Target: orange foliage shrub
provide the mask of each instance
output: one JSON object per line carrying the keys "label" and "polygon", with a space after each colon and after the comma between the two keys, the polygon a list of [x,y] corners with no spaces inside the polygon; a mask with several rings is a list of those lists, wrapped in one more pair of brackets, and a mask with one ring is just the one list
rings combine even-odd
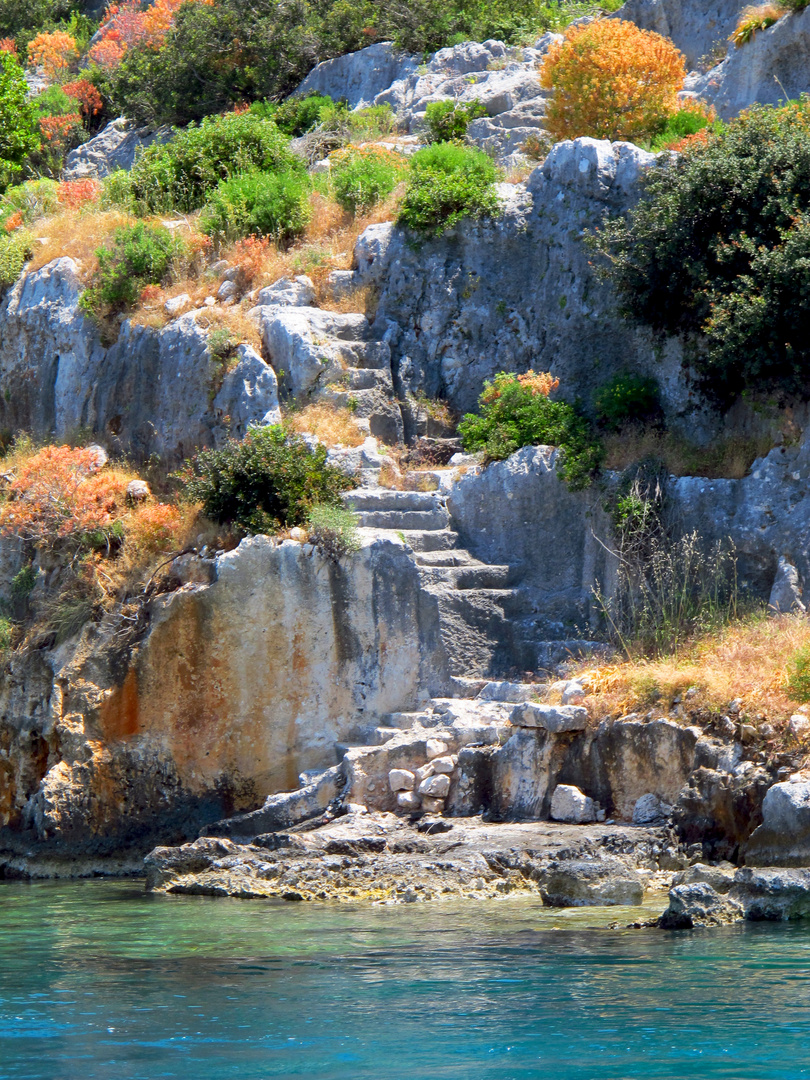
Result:
{"label": "orange foliage shrub", "polygon": [[541,86],[555,91],[545,118],[545,126],[555,140],[587,136],[617,140],[650,139],[665,124],[667,117],[678,108],[677,93],[682,88],[686,70],[683,56],[670,42],[655,33],[641,30],[631,23],[622,20],[598,19],[588,24],[569,28],[563,41],[552,46],[542,66]]}
{"label": "orange foliage shrub", "polygon": [[8,37],[0,38],[0,52],[8,52],[16,57],[18,54],[17,46],[14,38]]}
{"label": "orange foliage shrub", "polygon": [[99,468],[97,452],[91,449],[73,449],[67,446],[48,446],[20,462],[4,493],[6,497],[0,508],[0,534],[18,536],[39,546],[49,548],[60,545],[79,546],[90,532],[110,535],[125,504],[126,480],[116,473]]}
{"label": "orange foliage shrub", "polygon": [[48,117],[41,117],[39,123],[41,134],[49,149],[59,155],[63,155],[79,141],[77,137],[83,129],[81,116],[77,113]]}
{"label": "orange foliage shrub", "polygon": [[[138,42],[143,42],[156,47],[160,46],[173,23],[175,15],[183,0],[157,0],[144,11],[139,0],[125,0],[125,2],[108,6],[99,28],[99,39],[88,53],[89,58],[103,67],[114,67],[119,63],[127,49]],[[214,0],[197,0],[197,2],[210,4]]]}
{"label": "orange foliage shrub", "polygon": [[85,180],[66,181],[59,183],[57,190],[57,198],[60,203],[72,209],[77,209],[84,205],[97,199],[102,189],[101,183],[94,179],[83,179]]}
{"label": "orange foliage shrub", "polygon": [[24,218],[22,211],[17,211],[6,219],[4,223],[4,228],[7,233],[9,233],[22,226]]}
{"label": "orange foliage shrub", "polygon": [[[535,372],[531,369],[525,373],[517,376],[517,381],[521,386],[530,390],[532,394],[547,397],[560,386],[560,380],[547,372]],[[497,379],[488,383],[480,398],[481,403],[491,402],[501,397],[504,380],[499,383]],[[506,381],[514,380],[514,376],[509,376]]]}
{"label": "orange foliage shrub", "polygon": [[33,66],[41,66],[48,77],[57,80],[66,73],[70,67],[78,58],[79,51],[75,39],[63,31],[55,31],[50,33],[42,32],[35,36],[28,46],[29,63]]}
{"label": "orange foliage shrub", "polygon": [[262,272],[265,260],[270,253],[271,241],[268,237],[250,236],[234,244],[233,253],[240,272],[240,278],[245,286],[252,284]]}
{"label": "orange foliage shrub", "polygon": [[81,79],[64,84],[62,88],[67,95],[75,98],[79,103],[85,120],[90,120],[101,113],[103,106],[103,100],[98,90],[92,83],[85,79]]}
{"label": "orange foliage shrub", "polygon": [[136,513],[127,529],[127,544],[131,542],[138,552],[145,554],[152,554],[181,546],[180,537],[183,525],[182,515],[176,506],[162,503],[158,503],[145,506]]}

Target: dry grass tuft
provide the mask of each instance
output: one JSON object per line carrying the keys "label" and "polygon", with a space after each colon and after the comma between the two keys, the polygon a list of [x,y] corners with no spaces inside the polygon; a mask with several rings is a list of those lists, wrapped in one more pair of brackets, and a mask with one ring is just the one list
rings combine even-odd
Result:
{"label": "dry grass tuft", "polygon": [[325,403],[313,403],[302,408],[290,411],[284,419],[295,432],[314,434],[327,446],[355,447],[362,445],[366,436],[349,410]]}
{"label": "dry grass tuft", "polygon": [[73,209],[39,220],[32,230],[35,239],[33,257],[28,270],[35,271],[57,258],[67,256],[79,263],[82,279],[86,281],[97,267],[96,249],[111,240],[117,228],[135,223],[136,218],[116,210],[100,211]]}
{"label": "dry grass tuft", "polygon": [[790,698],[785,688],[790,662],[799,649],[810,646],[810,621],[798,615],[768,615],[761,613],[731,624],[716,634],[699,638],[676,654],[656,659],[629,660],[594,667],[583,663],[575,675],[591,692],[585,701],[592,716],[619,715],[658,707],[665,713],[682,699],[684,711],[722,715],[734,699],[741,699],[743,715],[760,720],[767,719],[783,735],[789,718],[796,710],[798,702]]}

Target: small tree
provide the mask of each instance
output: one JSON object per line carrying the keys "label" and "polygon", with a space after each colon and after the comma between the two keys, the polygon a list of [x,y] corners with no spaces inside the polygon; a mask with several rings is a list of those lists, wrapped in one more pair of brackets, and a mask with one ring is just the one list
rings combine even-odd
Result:
{"label": "small tree", "polygon": [[27,86],[23,72],[11,53],[3,51],[0,55],[0,190],[4,190],[14,173],[19,172],[27,156],[39,146],[39,140],[34,110],[27,100]]}
{"label": "small tree", "polygon": [[686,72],[683,56],[670,42],[655,33],[641,30],[632,23],[620,20],[599,19],[587,25],[570,27],[563,42],[553,45],[546,56],[541,75],[541,86],[555,91],[545,118],[545,126],[555,140],[587,136],[617,140],[649,140],[665,126],[667,119],[678,107],[677,93],[682,87]]}

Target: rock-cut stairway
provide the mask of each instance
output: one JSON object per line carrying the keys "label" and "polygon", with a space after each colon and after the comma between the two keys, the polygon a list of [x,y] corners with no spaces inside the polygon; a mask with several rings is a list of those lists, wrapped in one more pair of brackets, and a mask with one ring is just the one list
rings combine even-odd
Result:
{"label": "rock-cut stairway", "polygon": [[357,511],[361,531],[400,540],[411,549],[411,556],[418,569],[424,590],[437,598],[442,638],[453,677],[490,678],[542,668],[547,644],[536,639],[532,633],[532,602],[530,593],[516,586],[522,572],[519,566],[487,564],[473,557],[461,544],[458,533],[450,527],[450,517],[441,491],[404,491],[375,487],[350,492],[345,499]]}

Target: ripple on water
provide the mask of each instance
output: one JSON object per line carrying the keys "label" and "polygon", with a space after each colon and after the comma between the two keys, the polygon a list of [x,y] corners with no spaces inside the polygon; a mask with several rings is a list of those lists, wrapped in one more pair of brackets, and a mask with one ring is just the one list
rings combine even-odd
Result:
{"label": "ripple on water", "polygon": [[0,883],[0,1080],[153,1080],[157,1078],[266,1080],[283,1077],[366,1080],[512,1080],[645,1080],[651,1078],[770,1080],[810,1075],[807,1037],[810,1020],[810,927],[751,925],[704,932],[612,931],[604,928],[618,918],[637,918],[638,909],[550,911],[527,899],[380,907],[302,904],[146,895],[130,882]]}

